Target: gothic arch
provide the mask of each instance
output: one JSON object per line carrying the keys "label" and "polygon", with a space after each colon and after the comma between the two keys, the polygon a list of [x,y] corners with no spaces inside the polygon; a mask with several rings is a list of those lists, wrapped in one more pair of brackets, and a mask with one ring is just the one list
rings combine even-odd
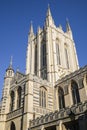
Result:
{"label": "gothic arch", "polygon": [[22,90],[21,86],[19,86],[17,92],[17,97],[18,95],[17,102],[17,108],[20,108],[21,106],[21,100]]}
{"label": "gothic arch", "polygon": [[59,105],[59,109],[65,108],[65,101],[64,96],[64,92],[61,86],[60,88],[59,86],[58,91],[58,95]]}
{"label": "gothic arch", "polygon": [[71,86],[72,96],[73,104],[76,104],[80,102],[80,97],[79,92],[78,85],[75,80],[72,80],[71,82]]}
{"label": "gothic arch", "polygon": [[10,126],[10,130],[16,130],[16,127],[14,122],[12,121]]}
{"label": "gothic arch", "polygon": [[42,107],[46,108],[47,104],[47,89],[43,86],[41,86],[39,90],[39,105]]}
{"label": "gothic arch", "polygon": [[15,92],[12,90],[10,93],[10,100],[11,98],[10,103],[10,111],[13,111],[14,107],[15,96]]}
{"label": "gothic arch", "polygon": [[44,86],[40,86],[40,88],[44,88],[47,92],[47,88]]}

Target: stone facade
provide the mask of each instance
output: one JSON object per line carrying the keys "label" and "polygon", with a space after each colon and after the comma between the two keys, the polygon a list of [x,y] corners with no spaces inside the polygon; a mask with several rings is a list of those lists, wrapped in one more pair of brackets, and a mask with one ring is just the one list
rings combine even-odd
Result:
{"label": "stone facade", "polygon": [[84,126],[84,130],[87,128],[86,123],[87,122],[86,118],[87,102],[86,103],[87,97],[87,66],[79,69],[78,60],[76,52],[75,44],[73,38],[72,31],[70,27],[68,20],[66,26],[66,32],[63,31],[61,26],[57,27],[56,26],[52,17],[49,6],[48,8],[45,23],[43,29],[39,27],[36,35],[34,34],[32,25],[31,23],[30,31],[28,37],[27,55],[26,60],[26,73],[24,74],[18,71],[14,72],[12,65],[12,59],[9,66],[6,71],[4,79],[4,84],[1,103],[0,108],[0,130],[26,130],[30,129],[34,130],[43,129],[50,130],[48,129],[59,130],[81,130]]}

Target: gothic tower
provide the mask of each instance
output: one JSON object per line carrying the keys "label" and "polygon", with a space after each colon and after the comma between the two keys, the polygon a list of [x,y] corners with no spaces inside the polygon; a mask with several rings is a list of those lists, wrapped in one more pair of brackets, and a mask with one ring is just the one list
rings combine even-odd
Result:
{"label": "gothic tower", "polygon": [[66,23],[66,32],[63,31],[61,26],[57,27],[56,26],[52,17],[51,12],[49,6],[47,12],[45,22],[43,29],[39,28],[41,27],[38,28],[37,35],[35,35],[33,31],[33,27],[31,23],[31,25],[29,34],[28,39],[27,55],[26,62],[26,74],[30,73],[37,76],[47,80],[52,83],[55,84],[55,81],[76,70],[79,68],[78,62],[75,45],[73,38],[72,31],[71,29],[68,20]]}
{"label": "gothic tower", "polygon": [[7,113],[9,112],[9,103],[10,99],[8,98],[10,87],[10,83],[12,79],[12,78],[14,75],[14,70],[12,66],[12,57],[10,63],[10,64],[8,68],[7,67],[4,79],[4,84],[2,96],[2,113],[6,114]]}

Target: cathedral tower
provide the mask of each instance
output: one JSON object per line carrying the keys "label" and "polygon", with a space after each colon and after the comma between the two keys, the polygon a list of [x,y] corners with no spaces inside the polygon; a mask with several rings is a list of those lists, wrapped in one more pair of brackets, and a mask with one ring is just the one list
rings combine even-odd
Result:
{"label": "cathedral tower", "polygon": [[41,27],[38,28],[37,35],[34,35],[32,23],[31,25],[29,34],[28,39],[27,55],[26,64],[26,74],[30,73],[47,80],[52,83],[55,84],[55,81],[76,70],[79,68],[78,62],[75,45],[73,38],[72,31],[69,24],[68,20],[67,19],[66,26],[66,32],[64,32],[60,26],[58,27],[57,28],[52,17],[51,12],[49,6],[47,12],[45,22],[43,29],[39,28]]}
{"label": "cathedral tower", "polygon": [[11,56],[10,64],[8,68],[7,67],[4,79],[4,84],[2,98],[2,113],[6,114],[6,112],[7,114],[9,110],[9,106],[7,105],[9,105],[9,101],[8,96],[9,95],[10,83],[12,79],[12,78],[14,75],[14,70],[12,66],[12,58]]}

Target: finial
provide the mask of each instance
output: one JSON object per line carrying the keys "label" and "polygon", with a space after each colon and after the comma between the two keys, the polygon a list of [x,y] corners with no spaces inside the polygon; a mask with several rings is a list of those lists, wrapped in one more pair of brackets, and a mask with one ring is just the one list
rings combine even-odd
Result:
{"label": "finial", "polygon": [[71,30],[68,18],[66,18],[66,30],[69,31]]}
{"label": "finial", "polygon": [[10,64],[10,68],[12,68],[12,64],[13,58],[11,55]]}
{"label": "finial", "polygon": [[19,72],[19,68],[18,66],[16,71]]}
{"label": "finial", "polygon": [[31,19],[30,24],[32,27],[33,25],[33,23]]}
{"label": "finial", "polygon": [[48,10],[50,8],[50,4],[48,2]]}
{"label": "finial", "polygon": [[59,27],[62,31],[62,27],[60,23]]}
{"label": "finial", "polygon": [[31,20],[30,25],[30,29],[29,34],[33,34],[33,22]]}
{"label": "finial", "polygon": [[66,20],[69,24],[69,20],[66,16]]}
{"label": "finial", "polygon": [[47,16],[51,16],[50,5],[48,4]]}

